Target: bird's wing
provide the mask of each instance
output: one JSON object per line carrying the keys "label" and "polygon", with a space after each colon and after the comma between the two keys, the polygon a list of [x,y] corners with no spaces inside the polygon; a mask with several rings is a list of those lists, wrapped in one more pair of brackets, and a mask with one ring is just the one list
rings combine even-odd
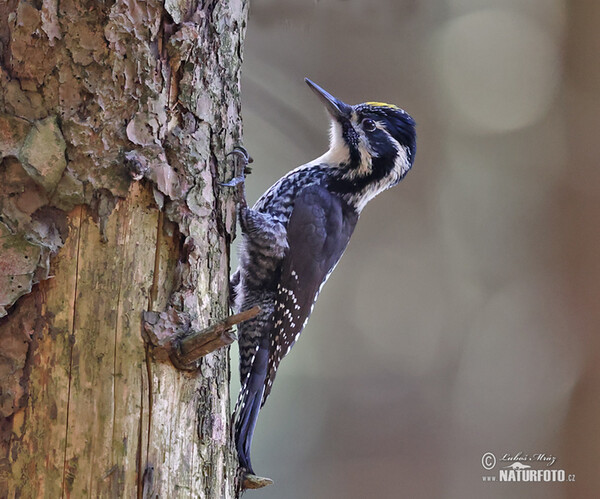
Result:
{"label": "bird's wing", "polygon": [[322,286],[343,254],[358,219],[358,214],[341,199],[319,186],[310,186],[300,192],[294,203],[294,207],[287,226],[287,234],[289,249],[282,262],[273,318],[273,326],[270,333],[268,370],[262,401],[263,405],[270,392],[277,368],[283,357],[289,352],[306,323]]}

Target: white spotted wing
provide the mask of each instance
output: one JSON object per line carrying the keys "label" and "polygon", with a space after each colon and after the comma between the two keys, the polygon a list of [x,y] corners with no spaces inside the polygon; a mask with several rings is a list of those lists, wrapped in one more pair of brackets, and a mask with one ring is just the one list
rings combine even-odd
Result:
{"label": "white spotted wing", "polygon": [[310,186],[301,191],[294,203],[294,207],[287,226],[287,234],[289,249],[282,262],[270,338],[268,371],[262,403],[267,399],[279,364],[297,340],[309,317],[321,287],[343,254],[358,219],[358,214],[340,198],[329,193],[325,188],[318,186]]}

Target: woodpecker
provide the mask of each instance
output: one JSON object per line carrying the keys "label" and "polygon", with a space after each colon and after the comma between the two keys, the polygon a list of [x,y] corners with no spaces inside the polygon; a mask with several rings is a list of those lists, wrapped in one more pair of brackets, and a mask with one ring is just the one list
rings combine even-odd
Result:
{"label": "woodpecker", "polygon": [[242,184],[238,213],[242,234],[238,269],[232,276],[230,284],[232,308],[238,312],[259,305],[259,316],[238,325],[241,388],[234,412],[235,443],[241,468],[245,473],[254,475],[250,457],[251,443],[259,412],[269,395],[281,360],[289,353],[307,322],[320,291],[344,252],[361,212],[367,203],[381,192],[399,183],[412,167],[416,150],[415,122],[411,116],[397,106],[378,102],[368,102],[353,106],[346,104],[306,78],[306,82],[324,104],[331,118],[330,146],[328,151],[318,158],[295,169],[280,179],[262,195],[252,208],[248,208],[243,191],[243,177],[226,185]]}

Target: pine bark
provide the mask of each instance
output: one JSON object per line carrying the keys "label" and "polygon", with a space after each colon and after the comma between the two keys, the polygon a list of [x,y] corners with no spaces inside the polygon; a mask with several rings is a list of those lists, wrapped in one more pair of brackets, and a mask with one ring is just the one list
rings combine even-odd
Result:
{"label": "pine bark", "polygon": [[[225,348],[208,354],[190,372],[174,368],[165,352],[154,346],[223,318],[228,312],[229,245],[236,229],[232,195],[217,185],[233,174],[225,154],[241,141],[239,79],[248,1],[154,0],[79,1],[71,0],[9,0],[0,4],[0,407],[0,497],[198,497],[235,497],[237,465],[230,439],[228,353]],[[145,329],[143,312],[155,311],[161,323]]]}

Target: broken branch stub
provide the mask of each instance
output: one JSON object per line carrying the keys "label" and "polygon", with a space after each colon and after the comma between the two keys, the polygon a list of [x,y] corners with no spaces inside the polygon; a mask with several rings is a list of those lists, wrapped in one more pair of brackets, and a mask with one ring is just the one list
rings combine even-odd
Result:
{"label": "broken branch stub", "polygon": [[243,475],[242,486],[242,490],[255,489],[259,489],[273,484],[273,480],[266,477],[262,477],[248,473]]}
{"label": "broken branch stub", "polygon": [[260,307],[256,306],[250,309],[228,317],[208,327],[198,331],[193,330],[190,320],[172,309],[162,313],[144,311],[144,322],[145,340],[157,348],[161,348],[167,352],[171,361],[178,369],[187,370],[197,370],[199,359],[218,349],[232,344],[237,338],[235,334],[231,329],[233,326],[257,316],[260,311]]}

